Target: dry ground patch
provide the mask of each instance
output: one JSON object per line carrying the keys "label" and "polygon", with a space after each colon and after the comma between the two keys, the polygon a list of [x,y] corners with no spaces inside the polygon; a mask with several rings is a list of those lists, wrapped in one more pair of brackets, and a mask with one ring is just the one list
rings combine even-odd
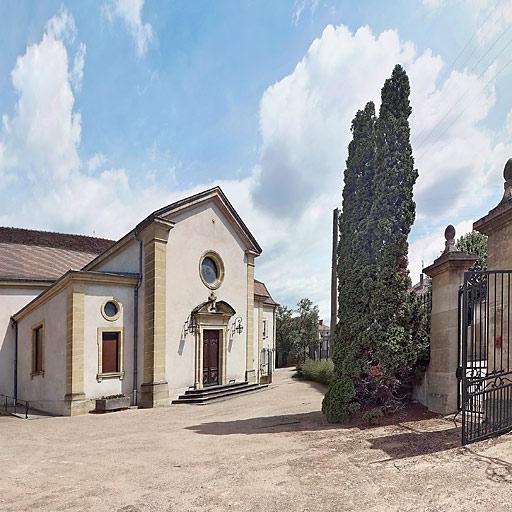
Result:
{"label": "dry ground patch", "polygon": [[28,420],[0,417],[0,511],[64,510],[105,511],[346,511],[465,511],[510,510],[512,501],[512,444],[510,435],[462,448],[459,444],[459,432],[451,422],[440,418],[426,419],[367,429],[327,425],[319,412],[323,392],[317,386],[291,379],[291,371],[282,370],[277,373],[275,385],[265,391],[205,406],[176,406],[153,410],[133,410],[105,415]]}

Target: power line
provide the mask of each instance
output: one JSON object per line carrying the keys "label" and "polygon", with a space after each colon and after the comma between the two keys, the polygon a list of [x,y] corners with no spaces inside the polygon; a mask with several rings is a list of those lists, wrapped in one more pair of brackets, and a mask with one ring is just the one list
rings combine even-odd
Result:
{"label": "power line", "polygon": [[[466,47],[472,42],[478,30],[484,26],[496,9],[502,0],[498,0],[494,6],[489,12],[485,19],[475,31],[472,36],[463,49],[449,67],[448,73],[452,71],[455,63],[458,59],[460,55],[464,52]],[[470,69],[470,74],[478,65],[490,52],[504,35],[512,26],[507,26],[501,33],[487,50]],[[436,129],[446,118],[450,113],[451,109],[449,109],[440,120],[436,122],[434,126],[429,131],[426,136],[420,139],[418,143],[419,147],[423,146],[425,142],[429,139],[432,134]],[[470,89],[467,89],[464,93],[451,108],[457,105],[466,96]],[[469,61],[475,52],[472,52],[462,65],[463,68]],[[418,138],[427,132],[426,128],[419,133]],[[481,73],[476,76],[481,76]]]}
{"label": "power line", "polygon": [[[468,104],[452,121],[434,140],[431,144],[434,144],[449,130],[468,108],[469,108],[470,104]],[[512,64],[512,58],[492,77],[488,79],[484,86],[482,90],[486,89],[490,83],[492,81],[496,80],[498,76],[502,74],[505,69]],[[421,159],[426,153],[429,148],[425,148],[425,150],[419,155],[418,159]],[[512,39],[503,49],[501,53],[512,43]]]}

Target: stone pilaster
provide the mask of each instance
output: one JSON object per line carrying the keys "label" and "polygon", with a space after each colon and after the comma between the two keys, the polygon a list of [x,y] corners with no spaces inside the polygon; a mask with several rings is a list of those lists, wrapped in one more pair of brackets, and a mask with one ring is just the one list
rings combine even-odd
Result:
{"label": "stone pilaster", "polygon": [[448,414],[457,411],[457,403],[458,383],[456,373],[458,365],[458,347],[459,343],[458,330],[458,291],[464,280],[464,274],[476,261],[477,257],[455,250],[455,229],[449,225],[445,232],[446,242],[446,248],[443,254],[428,267],[423,270],[432,280],[432,297],[430,361],[425,377],[424,386],[424,392],[425,404],[431,411],[442,414]]}
{"label": "stone pilaster", "polygon": [[85,400],[84,385],[85,370],[84,361],[85,340],[84,339],[84,327],[85,323],[84,312],[85,297],[81,285],[74,285],[69,289],[67,308],[67,331],[66,354],[66,391],[65,400],[68,402],[70,415],[81,414],[91,409],[89,402]]}
{"label": "stone pilaster", "polygon": [[254,278],[255,256],[253,253],[248,251],[246,254],[247,264],[247,323],[246,346],[246,380],[251,383],[256,382],[256,372],[254,366]]}
{"label": "stone pilaster", "polygon": [[168,383],[166,379],[166,272],[167,244],[169,233],[172,225],[161,219],[154,219],[152,223],[142,230],[141,235],[144,242],[144,263],[143,284],[144,290],[143,329],[143,377],[139,405],[143,407],[153,407],[165,405],[169,405],[169,394]]}

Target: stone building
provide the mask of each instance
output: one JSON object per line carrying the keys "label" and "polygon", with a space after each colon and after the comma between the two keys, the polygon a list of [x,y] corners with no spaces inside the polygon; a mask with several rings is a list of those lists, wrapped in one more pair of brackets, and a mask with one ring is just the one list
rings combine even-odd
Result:
{"label": "stone building", "polygon": [[215,187],[155,211],[117,241],[88,237],[0,227],[0,394],[29,401],[31,407],[57,415],[72,415],[90,411],[99,397],[121,394],[131,397],[133,406],[150,407],[168,405],[179,397],[202,399],[201,390],[209,389],[209,397],[255,389],[269,380],[273,366],[275,303],[265,285],[254,278],[255,261],[262,249],[219,187]]}

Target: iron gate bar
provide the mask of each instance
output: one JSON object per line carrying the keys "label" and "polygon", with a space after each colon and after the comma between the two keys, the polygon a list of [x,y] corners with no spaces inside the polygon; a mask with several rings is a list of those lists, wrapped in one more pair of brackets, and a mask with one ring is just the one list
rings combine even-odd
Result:
{"label": "iron gate bar", "polygon": [[457,370],[457,382],[458,388],[457,405],[462,414],[462,443],[466,444],[500,434],[512,430],[512,379],[510,346],[511,270],[496,270],[498,271],[465,272],[463,285],[458,293],[459,366]]}

